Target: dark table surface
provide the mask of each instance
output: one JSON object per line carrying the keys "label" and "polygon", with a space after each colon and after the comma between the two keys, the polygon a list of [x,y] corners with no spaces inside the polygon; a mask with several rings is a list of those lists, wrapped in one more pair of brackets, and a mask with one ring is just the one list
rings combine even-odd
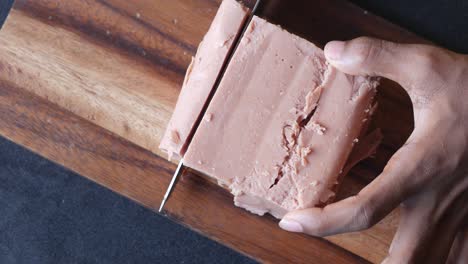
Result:
{"label": "dark table surface", "polygon": [[[255,262],[223,246],[170,221],[62,167],[40,157],[19,146],[0,137],[0,263],[214,263],[252,263]],[[393,0],[352,0],[357,4],[366,9],[423,36],[440,45],[458,52],[468,53],[468,1],[464,0]],[[8,0],[0,0],[0,7],[8,5]]]}

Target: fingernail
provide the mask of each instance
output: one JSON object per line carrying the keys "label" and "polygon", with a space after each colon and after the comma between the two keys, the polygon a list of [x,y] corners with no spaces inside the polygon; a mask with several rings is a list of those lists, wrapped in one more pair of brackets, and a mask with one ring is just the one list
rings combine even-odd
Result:
{"label": "fingernail", "polygon": [[283,219],[279,222],[279,226],[283,229],[287,231],[294,232],[303,232],[303,228],[301,224],[300,223],[293,220],[287,219]]}
{"label": "fingernail", "polygon": [[341,59],[344,50],[345,44],[345,42],[341,41],[331,41],[326,45],[324,50],[325,56],[328,60],[336,61]]}

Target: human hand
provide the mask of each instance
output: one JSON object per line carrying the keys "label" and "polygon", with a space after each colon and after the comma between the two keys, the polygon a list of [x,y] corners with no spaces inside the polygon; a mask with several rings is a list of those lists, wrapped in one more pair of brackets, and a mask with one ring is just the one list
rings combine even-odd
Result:
{"label": "human hand", "polygon": [[383,263],[466,263],[468,259],[468,68],[468,56],[458,54],[444,49],[426,45],[404,45],[371,38],[358,38],[347,42],[332,41],[325,46],[325,56],[330,63],[343,72],[354,75],[382,76],[398,82],[408,93],[413,104],[415,128],[408,140],[395,154],[378,177],[356,195],[322,208],[312,208],[291,212],[284,216],[279,225],[285,230],[319,236],[324,236],[367,229],[378,222],[398,206],[402,207],[398,229],[391,245],[388,256]]}

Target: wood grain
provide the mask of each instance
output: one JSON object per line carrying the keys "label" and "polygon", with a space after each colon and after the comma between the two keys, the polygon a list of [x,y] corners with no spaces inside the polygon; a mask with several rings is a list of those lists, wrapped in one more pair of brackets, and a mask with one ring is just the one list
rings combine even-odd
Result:
{"label": "wood grain", "polygon": [[[175,166],[164,159],[123,139],[56,105],[3,80],[0,87],[0,134],[56,162],[154,210],[158,208]],[[313,238],[281,231],[271,218],[253,216],[245,211],[232,205],[232,197],[228,192],[212,183],[190,172],[185,174],[179,183],[176,191],[167,206],[169,217],[224,244],[262,261],[277,263],[293,262],[302,263],[367,263],[363,259],[346,251],[339,247],[319,238]]]}
{"label": "wood grain", "polygon": [[[215,14],[220,0],[142,0],[138,1],[110,0],[17,0],[13,10],[0,33],[0,133],[40,154],[152,209],[157,208],[174,169],[174,165],[157,156],[161,154],[157,147],[176,102],[185,69]],[[233,206],[231,195],[196,173],[187,172],[167,205],[167,213],[171,218],[256,259],[269,262],[356,263],[364,260],[338,247],[342,247],[372,262],[379,262],[386,254],[397,223],[398,213],[394,212],[371,230],[326,238],[338,246],[324,240],[286,233],[277,228],[275,221],[268,217],[257,217]],[[262,16],[322,46],[331,39],[345,39],[366,35],[402,42],[428,42],[342,0],[292,1],[272,1],[261,9]],[[353,169],[339,193],[341,198],[357,192],[378,174],[394,151],[405,141],[412,129],[412,109],[408,98],[400,86],[385,79],[378,91],[379,109],[371,126],[382,128],[385,139],[375,158],[366,160]]]}

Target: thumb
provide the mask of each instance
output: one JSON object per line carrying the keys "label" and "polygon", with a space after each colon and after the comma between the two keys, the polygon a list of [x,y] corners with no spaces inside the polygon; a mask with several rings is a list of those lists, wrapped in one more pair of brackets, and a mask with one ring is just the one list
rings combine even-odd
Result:
{"label": "thumb", "polygon": [[394,154],[380,175],[356,195],[328,205],[323,208],[310,208],[288,212],[279,223],[280,227],[288,231],[305,233],[316,236],[327,236],[341,233],[358,231],[369,228],[378,222],[395,208],[411,194],[417,187],[417,183],[410,180],[417,176],[424,175],[420,168],[425,164],[425,156],[427,152],[427,147],[418,142],[417,135],[414,131],[405,145]]}
{"label": "thumb", "polygon": [[450,56],[449,51],[432,46],[417,44],[402,44],[366,37],[361,37],[346,42],[340,41],[331,41],[326,45],[324,50],[326,59],[335,67],[343,72],[353,75],[360,75],[381,76],[395,81],[401,84],[408,92],[411,96],[412,90],[420,82],[433,74],[435,66],[443,62],[447,62]]}

